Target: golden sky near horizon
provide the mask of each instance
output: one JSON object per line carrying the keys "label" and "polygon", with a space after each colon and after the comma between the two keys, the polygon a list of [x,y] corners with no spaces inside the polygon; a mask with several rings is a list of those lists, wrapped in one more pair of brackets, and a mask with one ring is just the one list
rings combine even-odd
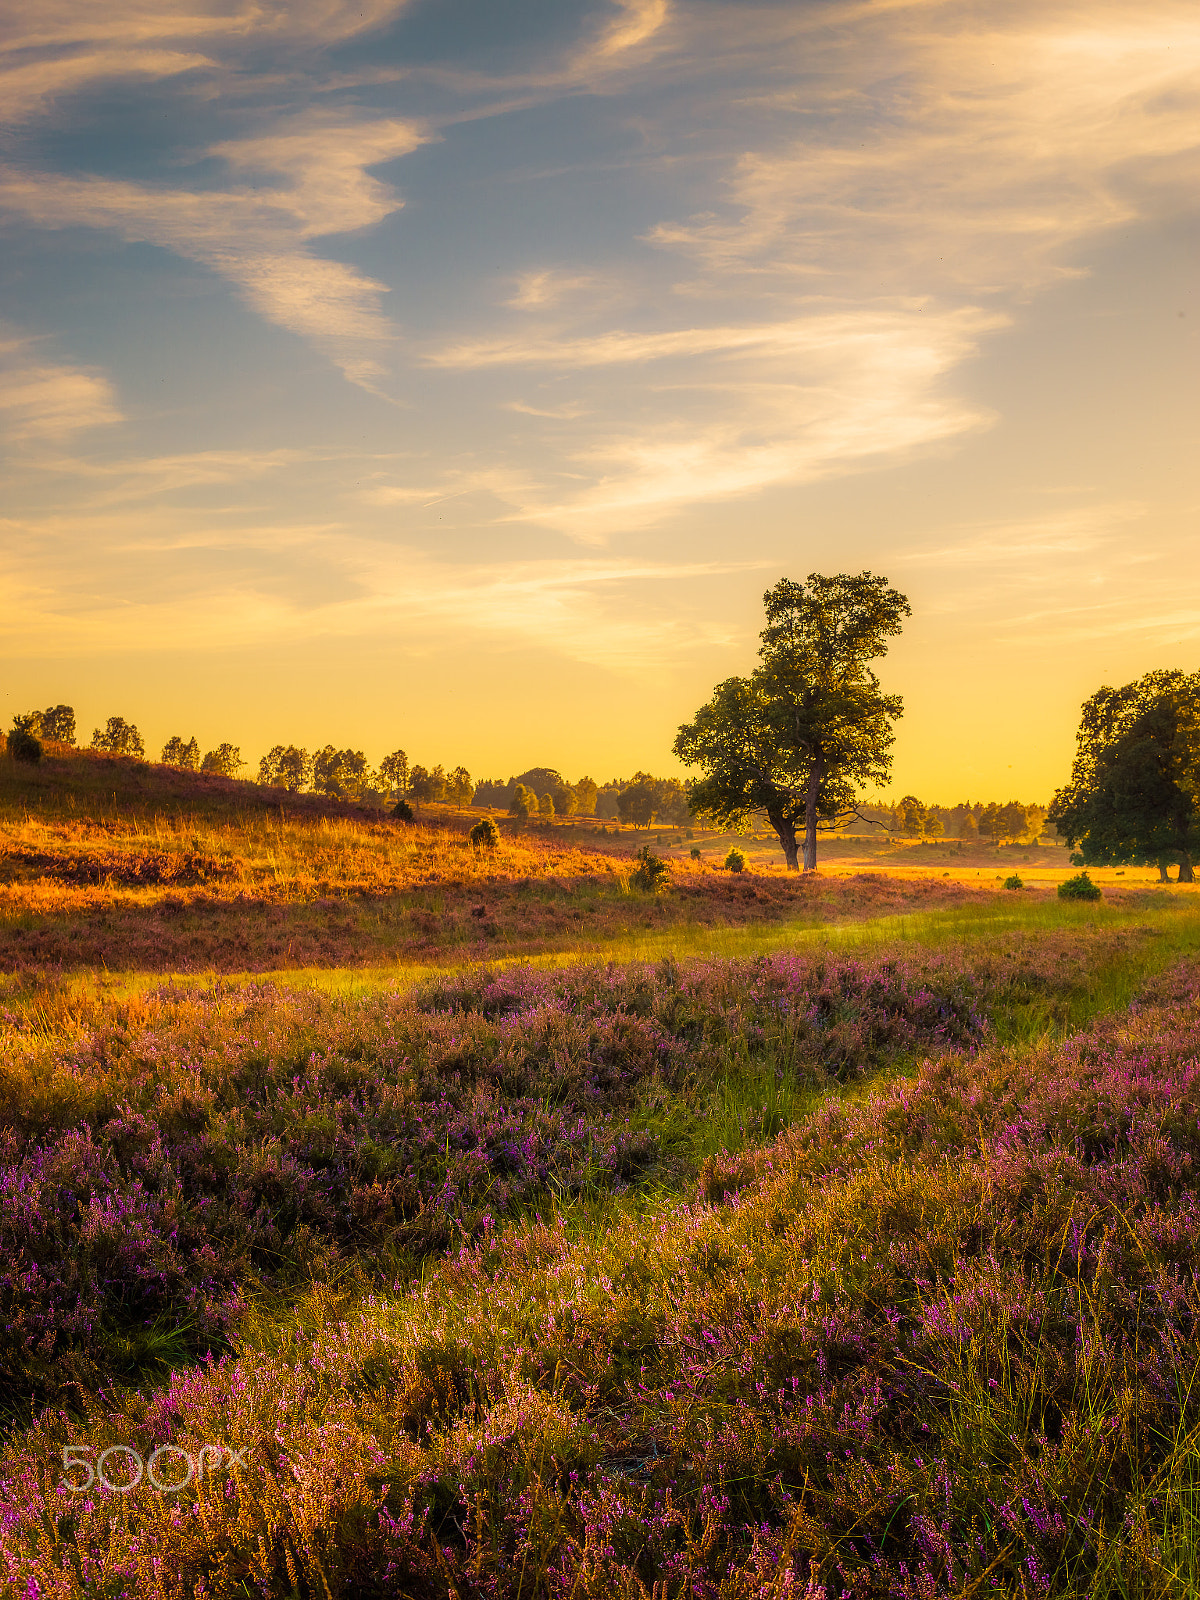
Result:
{"label": "golden sky near horizon", "polygon": [[914,614],[880,670],[907,703],[896,746],[894,790],[933,799],[1047,797],[1068,773],[1080,702],[1102,683],[1199,663],[1196,281],[1200,160],[1200,13],[1190,3],[643,0],[204,0],[0,3],[0,451],[0,715],[68,700],[84,732],[114,712],[138,723],[153,754],[170,734],[236,742],[252,761],[273,742],[351,745],[501,777],[542,762],[575,777],[675,771],[670,742],[718,680],[752,669],[764,590],[783,575],[873,569],[908,594]]}

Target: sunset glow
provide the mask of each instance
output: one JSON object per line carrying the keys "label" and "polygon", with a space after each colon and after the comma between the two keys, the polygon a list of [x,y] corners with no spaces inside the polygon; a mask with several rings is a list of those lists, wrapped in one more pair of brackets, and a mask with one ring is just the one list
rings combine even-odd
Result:
{"label": "sunset glow", "polygon": [[880,674],[905,700],[893,787],[934,799],[1045,799],[1067,777],[1080,703],[1101,684],[1198,664],[1196,280],[1200,162],[1200,19],[1193,4],[794,0],[358,0],[113,0],[113,4],[0,4],[0,432],[5,488],[0,507],[0,717],[65,700],[77,708],[82,738],[114,712],[138,723],[153,754],[171,734],[235,742],[253,763],[272,743],[347,744],[501,776],[549,762],[571,777],[676,771],[671,740],[717,681],[752,667],[765,590],[780,577],[872,569],[908,595],[913,613]]}

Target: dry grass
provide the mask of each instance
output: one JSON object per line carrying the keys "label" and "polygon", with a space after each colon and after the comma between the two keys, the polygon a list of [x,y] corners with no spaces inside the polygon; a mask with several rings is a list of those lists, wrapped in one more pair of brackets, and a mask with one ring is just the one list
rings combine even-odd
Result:
{"label": "dry grass", "polygon": [[604,951],[617,941],[686,931],[836,921],[965,904],[991,891],[924,876],[907,881],[881,874],[802,879],[784,872],[731,874],[675,850],[669,892],[650,896],[629,890],[629,871],[643,835],[596,826],[521,829],[502,817],[502,846],[492,854],[473,850],[466,833],[480,813],[445,808],[411,826],[378,811],[78,752],[25,770],[0,756],[0,970],[244,972]]}

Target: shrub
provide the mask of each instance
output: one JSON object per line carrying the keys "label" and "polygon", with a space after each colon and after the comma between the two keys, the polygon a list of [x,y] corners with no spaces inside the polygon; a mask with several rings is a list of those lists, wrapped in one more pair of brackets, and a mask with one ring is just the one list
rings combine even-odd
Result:
{"label": "shrub", "polygon": [[414,812],[412,807],[405,799],[401,798],[392,809],[391,816],[395,819],[403,822],[410,823],[414,821]]}
{"label": "shrub", "polygon": [[8,736],[7,746],[9,753],[14,760],[31,765],[40,761],[43,751],[42,743],[35,735],[21,728],[15,728]]}
{"label": "shrub", "polygon": [[700,860],[702,855],[700,848],[693,845],[690,851],[690,855],[693,860]]}
{"label": "shrub", "polygon": [[743,853],[735,848],[731,848],[724,862],[725,869],[734,872],[742,872],[745,868],[745,858]]}
{"label": "shrub", "polygon": [[497,825],[491,817],[485,817],[478,822],[470,829],[468,837],[472,846],[479,850],[495,850],[501,842],[501,836]]}
{"label": "shrub", "polygon": [[1004,880],[1004,888],[1008,890],[1020,890],[1024,888],[1023,882],[1018,873],[1014,873]]}
{"label": "shrub", "polygon": [[1059,884],[1057,892],[1059,898],[1067,900],[1083,900],[1090,901],[1099,900],[1102,896],[1101,889],[1090,879],[1089,874],[1085,871]]}
{"label": "shrub", "polygon": [[669,869],[666,861],[652,854],[648,845],[644,845],[636,858],[637,864],[629,880],[633,887],[649,892],[655,892],[666,885],[665,881],[669,875]]}

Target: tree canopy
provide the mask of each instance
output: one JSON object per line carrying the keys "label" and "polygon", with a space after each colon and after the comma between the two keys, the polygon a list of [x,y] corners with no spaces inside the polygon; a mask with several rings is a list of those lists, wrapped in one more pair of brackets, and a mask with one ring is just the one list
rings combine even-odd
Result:
{"label": "tree canopy", "polygon": [[1200,675],[1161,669],[1119,688],[1102,687],[1083,705],[1071,781],[1055,795],[1048,816],[1071,847],[1078,847],[1079,866],[1154,862],[1165,879],[1168,862],[1179,862],[1179,881],[1194,882],[1193,860],[1200,846]]}
{"label": "tree canopy", "polygon": [[866,571],[856,575],[809,575],[804,585],[784,578],[763,597],[767,624],[761,635],[760,665],[749,678],[732,678],[719,685],[691,723],[681,726],[673,749],[686,764],[702,767],[704,775],[691,789],[691,810],[724,826],[741,826],[756,812],[764,812],[779,837],[789,868],[799,867],[798,827],[803,831],[803,869],[815,870],[817,829],[855,814],[856,788],[868,782],[885,784],[890,774],[893,722],[903,714],[901,697],[883,694],[869,663],[886,653],[888,639],[901,631],[902,619],[911,614],[908,601],[881,577]]}

